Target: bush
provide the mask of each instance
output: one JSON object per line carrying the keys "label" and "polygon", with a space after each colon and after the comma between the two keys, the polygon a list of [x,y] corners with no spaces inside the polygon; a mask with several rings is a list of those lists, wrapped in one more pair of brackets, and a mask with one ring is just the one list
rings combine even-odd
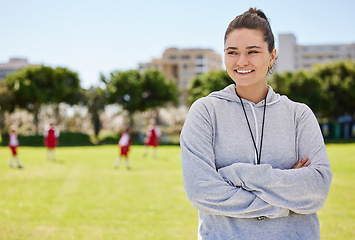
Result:
{"label": "bush", "polygon": [[[61,132],[59,137],[59,141],[58,146],[89,146],[94,145],[91,140],[89,135],[83,133],[77,132]],[[19,135],[18,137],[20,144],[20,146],[44,146],[44,140],[42,135],[26,136]],[[1,146],[8,146],[9,134],[3,134],[2,137]]]}
{"label": "bush", "polygon": [[[107,134],[103,136],[99,137],[99,139],[93,139],[88,135],[83,133],[77,132],[60,132],[58,146],[88,146],[97,145],[114,144],[118,144],[119,139],[122,134],[113,133]],[[42,135],[38,135],[28,136],[19,135],[18,138],[21,146],[44,146],[44,140]],[[143,138],[145,137],[141,134],[136,132],[131,134],[131,145],[144,145]],[[7,133],[1,136],[2,141],[0,141],[0,146],[8,146],[9,134]],[[161,138],[159,145],[178,145],[178,135],[174,141],[168,142],[164,142]]]}
{"label": "bush", "polygon": [[94,145],[92,141],[91,140],[90,136],[84,133],[78,132],[61,132],[59,139],[59,146],[89,146]]}

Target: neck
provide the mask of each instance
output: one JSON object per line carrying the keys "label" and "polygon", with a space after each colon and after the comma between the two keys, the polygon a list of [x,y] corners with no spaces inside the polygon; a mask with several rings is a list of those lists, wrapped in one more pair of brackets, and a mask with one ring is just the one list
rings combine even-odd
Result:
{"label": "neck", "polygon": [[266,85],[261,88],[262,87],[256,88],[252,88],[248,87],[248,88],[236,85],[236,90],[239,96],[243,98],[256,104],[265,99],[265,97],[268,91],[268,89],[267,85]]}

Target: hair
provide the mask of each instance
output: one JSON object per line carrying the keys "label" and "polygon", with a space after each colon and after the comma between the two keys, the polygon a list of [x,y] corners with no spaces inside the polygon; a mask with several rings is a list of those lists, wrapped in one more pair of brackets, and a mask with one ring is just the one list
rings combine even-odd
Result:
{"label": "hair", "polygon": [[275,47],[275,44],[273,32],[272,33],[271,27],[267,18],[263,11],[259,9],[254,8],[250,8],[250,9],[242,14],[237,16],[234,20],[231,21],[225,33],[224,42],[225,43],[228,35],[234,30],[236,29],[240,29],[244,28],[249,29],[255,29],[260,30],[262,31],[264,35],[264,39],[268,44],[268,51],[271,53]]}

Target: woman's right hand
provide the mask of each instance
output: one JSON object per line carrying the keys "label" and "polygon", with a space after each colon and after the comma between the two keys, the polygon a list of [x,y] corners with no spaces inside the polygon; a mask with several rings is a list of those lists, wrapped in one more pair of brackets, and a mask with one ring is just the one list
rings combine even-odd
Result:
{"label": "woman's right hand", "polygon": [[297,169],[305,167],[308,167],[311,163],[311,162],[308,157],[309,156],[305,156],[304,158],[299,160],[292,168],[293,169]]}

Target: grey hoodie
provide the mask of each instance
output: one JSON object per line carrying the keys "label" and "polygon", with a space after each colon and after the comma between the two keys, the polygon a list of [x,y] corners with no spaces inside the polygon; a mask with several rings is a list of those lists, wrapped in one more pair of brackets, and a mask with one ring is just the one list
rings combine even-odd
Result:
{"label": "grey hoodie", "polygon": [[[235,92],[234,84],[198,100],[191,106],[181,134],[181,156],[184,185],[187,196],[191,203],[199,212],[199,239],[259,239],[311,239],[320,239],[320,231],[319,222],[316,212],[322,208],[328,194],[332,178],[332,174],[323,139],[318,123],[312,111],[304,104],[293,102],[286,97],[275,93],[270,86],[268,91],[262,151],[260,164],[256,165],[256,153],[240,100]],[[264,100],[256,104],[243,99],[244,104],[254,138],[259,149],[264,106]],[[311,165],[300,169],[292,169],[296,162],[306,156],[310,157]]]}

